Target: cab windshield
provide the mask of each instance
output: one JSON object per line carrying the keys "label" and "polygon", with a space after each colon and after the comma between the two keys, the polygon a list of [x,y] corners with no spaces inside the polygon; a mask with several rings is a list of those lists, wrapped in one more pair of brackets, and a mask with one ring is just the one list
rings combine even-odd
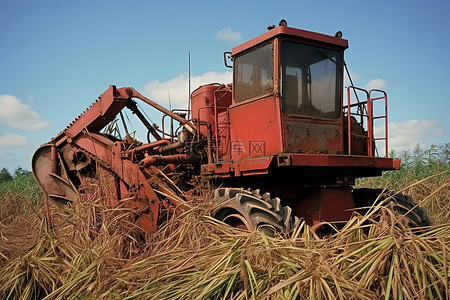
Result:
{"label": "cab windshield", "polygon": [[286,116],[293,116],[332,119],[338,119],[340,116],[340,102],[341,74],[340,70],[341,56],[339,51],[312,46],[290,41],[283,41],[281,46],[282,84],[282,91],[283,111]]}

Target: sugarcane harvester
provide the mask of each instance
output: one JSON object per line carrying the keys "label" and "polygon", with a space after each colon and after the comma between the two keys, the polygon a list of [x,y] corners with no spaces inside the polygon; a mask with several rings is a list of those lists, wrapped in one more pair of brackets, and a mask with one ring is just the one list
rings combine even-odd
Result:
{"label": "sugarcane harvester", "polygon": [[[388,142],[387,129],[387,97],[385,92],[380,90],[367,91],[351,86],[344,91],[343,82],[345,68],[344,51],[349,45],[340,32],[331,36],[288,27],[283,20],[278,27],[273,26],[266,32],[224,54],[226,66],[228,57],[232,60],[233,84],[210,84],[201,86],[190,95],[190,111],[171,111],[145,97],[131,87],[121,88],[111,86],[82,114],[47,144],[41,145],[32,158],[33,173],[48,201],[65,203],[99,196],[99,191],[112,207],[124,207],[133,211],[133,221],[148,232],[155,232],[169,215],[175,213],[194,196],[201,182],[207,182],[216,187],[211,196],[216,208],[212,212],[214,217],[232,226],[250,230],[261,228],[284,232],[290,231],[300,217],[312,226],[321,222],[341,222],[349,219],[356,207],[370,205],[377,197],[381,190],[353,189],[357,177],[380,176],[383,171],[399,169],[400,161],[387,157]],[[128,132],[123,112],[125,108],[138,117],[147,130],[147,142],[139,141]],[[140,107],[142,102],[164,114],[162,126],[152,125]],[[125,136],[113,136],[107,128],[122,120]],[[409,213],[410,220],[421,226],[426,218],[415,208]],[[374,120],[382,119],[383,133],[381,137],[374,137]],[[408,210],[412,205],[407,196],[397,195],[395,199]],[[377,140],[383,141],[386,150],[382,158],[376,152]],[[373,115],[377,104],[381,109],[382,115]],[[163,127],[168,120],[171,125],[169,131]]]}

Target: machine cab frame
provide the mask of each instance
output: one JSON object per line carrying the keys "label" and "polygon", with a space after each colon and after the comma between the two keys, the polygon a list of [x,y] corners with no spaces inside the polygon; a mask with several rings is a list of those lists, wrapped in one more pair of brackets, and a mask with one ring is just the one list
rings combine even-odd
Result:
{"label": "machine cab frame", "polygon": [[[278,26],[251,40],[232,49],[231,56],[233,60],[233,87],[215,87],[208,85],[193,93],[192,103],[202,103],[213,125],[212,136],[215,147],[214,154],[207,164],[202,166],[202,173],[222,177],[226,177],[269,174],[278,167],[308,168],[315,167],[332,167],[335,172],[351,177],[380,175],[383,170],[399,169],[399,162],[386,157],[377,157],[374,152],[375,144],[371,127],[371,99],[356,105],[365,105],[365,111],[369,111],[367,130],[349,111],[354,105],[344,105],[343,79],[344,75],[344,50],[348,48],[348,41],[338,36],[331,36],[283,26]],[[226,97],[217,97],[217,92],[233,94]],[[219,101],[228,103],[224,108]]]}
{"label": "machine cab frame", "polygon": [[[244,119],[252,122],[252,134],[248,135],[244,132],[235,132],[233,139],[246,141],[249,137],[258,140],[258,135],[266,145],[266,155],[275,155],[281,153],[331,153],[344,154],[343,133],[342,94],[343,80],[343,52],[348,46],[347,40],[283,26],[279,26],[252,40],[233,49],[232,56],[234,60],[233,79],[233,103],[230,109],[230,117],[233,121],[246,115]],[[250,149],[243,155],[253,156]],[[271,111],[269,115],[263,110]],[[260,100],[261,104],[253,103]]]}

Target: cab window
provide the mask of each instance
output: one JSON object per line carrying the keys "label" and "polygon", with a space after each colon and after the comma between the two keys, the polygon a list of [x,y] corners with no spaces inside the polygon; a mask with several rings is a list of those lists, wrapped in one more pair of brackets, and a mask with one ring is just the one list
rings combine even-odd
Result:
{"label": "cab window", "polygon": [[273,46],[271,43],[257,48],[238,57],[234,61],[234,97],[236,102],[240,102],[252,98],[264,95],[273,91]]}

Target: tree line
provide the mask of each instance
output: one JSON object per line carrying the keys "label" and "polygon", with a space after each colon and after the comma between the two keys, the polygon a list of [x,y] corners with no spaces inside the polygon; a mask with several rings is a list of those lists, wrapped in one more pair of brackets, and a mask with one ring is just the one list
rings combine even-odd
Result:
{"label": "tree line", "polygon": [[22,168],[23,167],[17,167],[11,175],[10,171],[6,168],[2,168],[0,171],[0,182],[12,181],[13,180],[18,177],[26,175],[30,175],[33,173],[32,172]]}

